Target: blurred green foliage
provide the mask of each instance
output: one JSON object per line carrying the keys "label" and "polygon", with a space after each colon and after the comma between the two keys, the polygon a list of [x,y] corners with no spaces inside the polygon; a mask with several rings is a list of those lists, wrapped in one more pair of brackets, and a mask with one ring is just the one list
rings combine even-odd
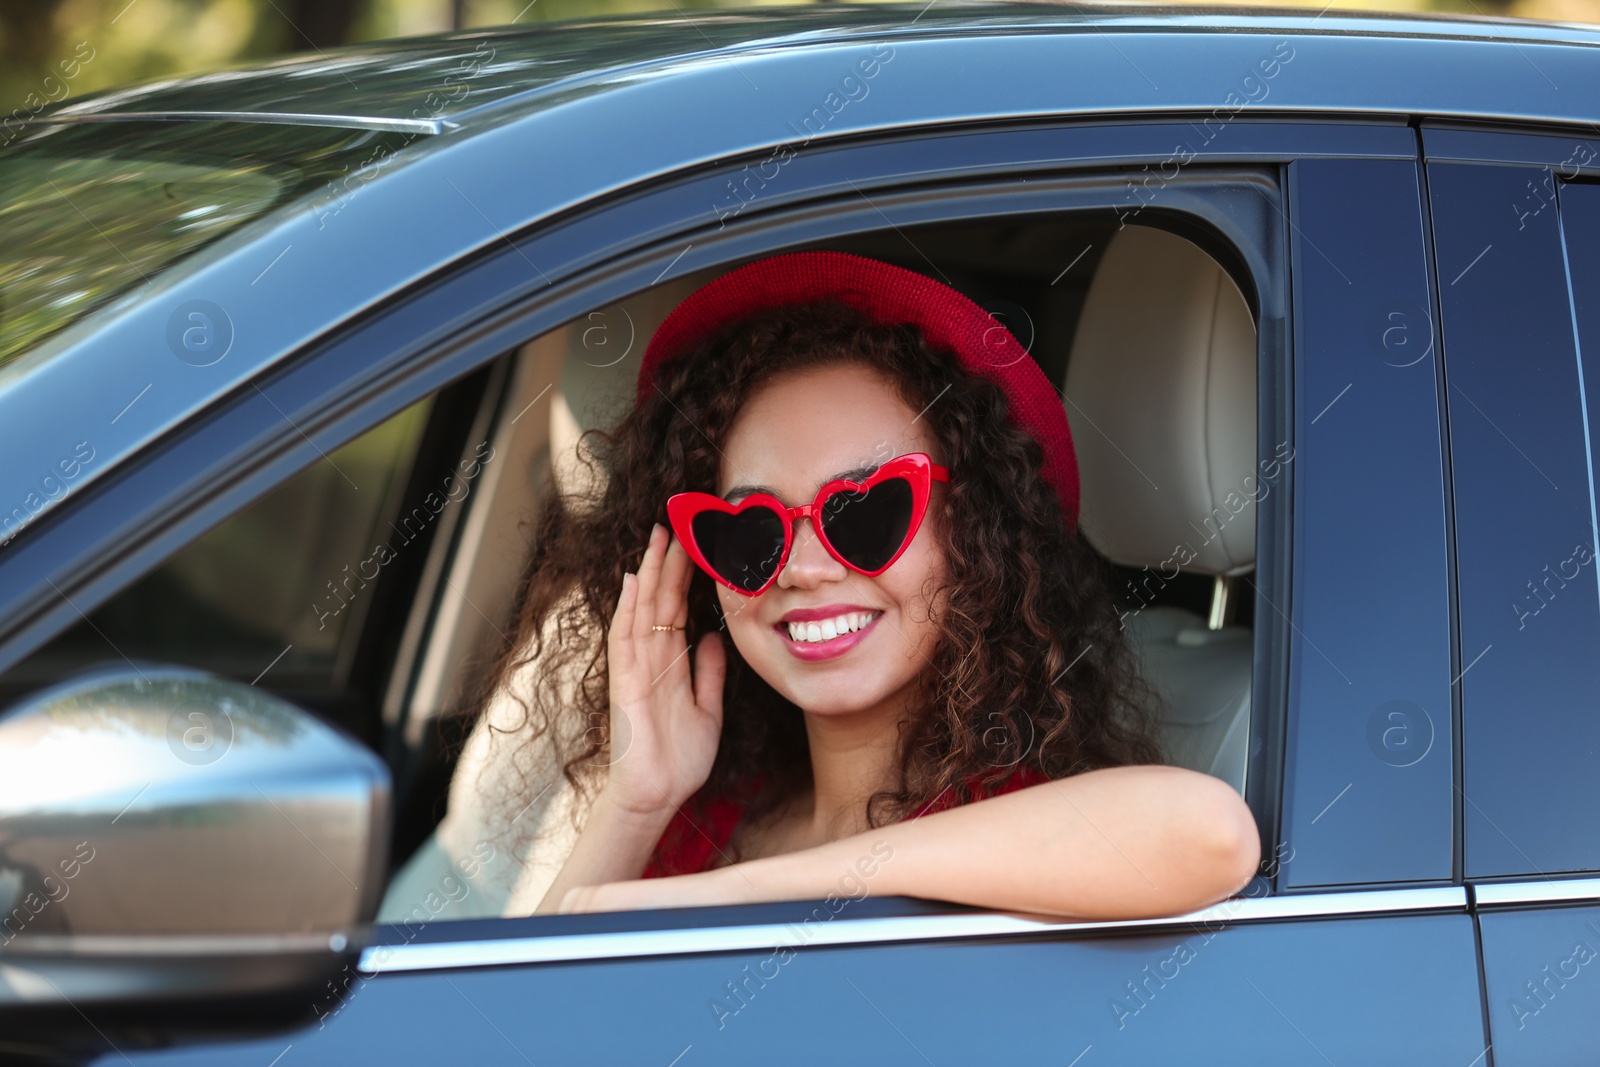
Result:
{"label": "blurred green foliage", "polygon": [[18,141],[0,174],[0,290],[0,366],[20,355],[78,318],[273,207],[348,174],[378,147],[389,152],[404,144],[403,135],[275,124],[182,123],[156,137],[142,123],[57,128],[47,137]]}
{"label": "blurred green foliage", "polygon": [[[24,159],[0,172],[0,231],[8,233],[7,249],[0,257],[0,287],[6,306],[21,309],[20,313],[0,315],[0,363],[29,348],[75,317],[278,202],[280,182],[256,167],[210,166],[158,160],[125,161],[100,157],[54,159],[41,157]],[[86,254],[104,246],[107,254]]]}
{"label": "blurred green foliage", "polygon": [[96,90],[360,41],[448,31],[455,25],[470,27],[534,22],[641,11],[754,6],[747,0],[325,0],[0,0],[0,118],[20,108],[24,113]]}

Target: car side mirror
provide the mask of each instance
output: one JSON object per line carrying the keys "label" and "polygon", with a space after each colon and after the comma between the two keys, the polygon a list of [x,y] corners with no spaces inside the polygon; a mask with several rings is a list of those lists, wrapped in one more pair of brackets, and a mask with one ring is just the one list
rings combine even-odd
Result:
{"label": "car side mirror", "polygon": [[311,1018],[326,984],[355,959],[358,928],[372,920],[380,901],[387,860],[390,778],[386,764],[361,744],[267,691],[188,668],[140,664],[92,670],[28,697],[0,716],[0,1036],[0,1053],[95,1047],[181,1040],[199,1020],[226,1029],[232,1019],[280,1026]]}

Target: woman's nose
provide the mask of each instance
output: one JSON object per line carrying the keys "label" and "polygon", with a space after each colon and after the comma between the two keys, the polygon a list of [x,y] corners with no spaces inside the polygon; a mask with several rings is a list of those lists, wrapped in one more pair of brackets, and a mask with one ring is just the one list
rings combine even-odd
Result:
{"label": "woman's nose", "polygon": [[846,576],[846,569],[826,551],[817,535],[812,521],[808,517],[795,520],[793,542],[788,560],[778,576],[778,585],[787,588],[811,589],[827,581],[840,581]]}

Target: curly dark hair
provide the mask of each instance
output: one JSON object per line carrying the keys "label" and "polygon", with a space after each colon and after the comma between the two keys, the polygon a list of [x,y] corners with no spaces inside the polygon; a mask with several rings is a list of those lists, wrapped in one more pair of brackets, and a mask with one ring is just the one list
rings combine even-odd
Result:
{"label": "curly dark hair", "polygon": [[[566,756],[561,772],[579,789],[608,755],[608,687],[603,636],[616,605],[624,573],[639,568],[653,524],[666,524],[665,502],[673,492],[715,491],[722,444],[751,391],[780,375],[840,362],[864,365],[886,376],[912,410],[922,410],[953,474],[941,513],[947,579],[935,651],[919,679],[918,713],[901,730],[898,788],[875,793],[867,803],[868,825],[898,820],[949,790],[957,804],[976,799],[969,786],[1027,767],[1054,779],[1106,766],[1163,762],[1154,724],[1155,693],[1141,677],[1117,615],[1108,565],[1068,530],[1056,492],[1042,477],[1043,452],[1034,438],[1008,420],[1007,396],[994,382],[964,370],[953,353],[930,346],[918,326],[877,324],[840,300],[828,299],[763,311],[727,324],[660,370],[654,389],[611,432],[589,431],[584,438],[604,479],[598,498],[586,504],[554,495],[542,515],[516,599],[515,623],[485,683],[490,695],[524,666],[539,660],[531,701],[517,696],[541,744],[561,715],[592,724],[580,751]],[[750,668],[730,641],[723,724],[714,766],[694,803],[737,793],[751,795],[744,817],[756,822],[810,784],[811,768],[802,713]],[[688,646],[723,625],[713,582],[696,568],[689,591]],[[575,708],[550,679],[560,671],[578,677]]]}

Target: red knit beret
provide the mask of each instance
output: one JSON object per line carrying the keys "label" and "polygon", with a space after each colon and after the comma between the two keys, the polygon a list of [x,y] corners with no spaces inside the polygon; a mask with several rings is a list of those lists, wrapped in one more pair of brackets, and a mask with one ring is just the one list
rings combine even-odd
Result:
{"label": "red knit beret", "polygon": [[650,340],[641,363],[638,392],[640,402],[648,395],[660,365],[681,355],[729,321],[772,307],[835,296],[875,321],[889,324],[916,323],[932,347],[953,351],[967,370],[995,381],[1007,395],[1011,419],[1039,442],[1045,457],[1043,476],[1058,493],[1068,529],[1075,531],[1079,500],[1079,479],[1071,435],[1059,394],[1011,332],[972,300],[948,286],[916,272],[859,255],[832,251],[809,251],[769,256],[723,274],[691,293],[664,320]]}

